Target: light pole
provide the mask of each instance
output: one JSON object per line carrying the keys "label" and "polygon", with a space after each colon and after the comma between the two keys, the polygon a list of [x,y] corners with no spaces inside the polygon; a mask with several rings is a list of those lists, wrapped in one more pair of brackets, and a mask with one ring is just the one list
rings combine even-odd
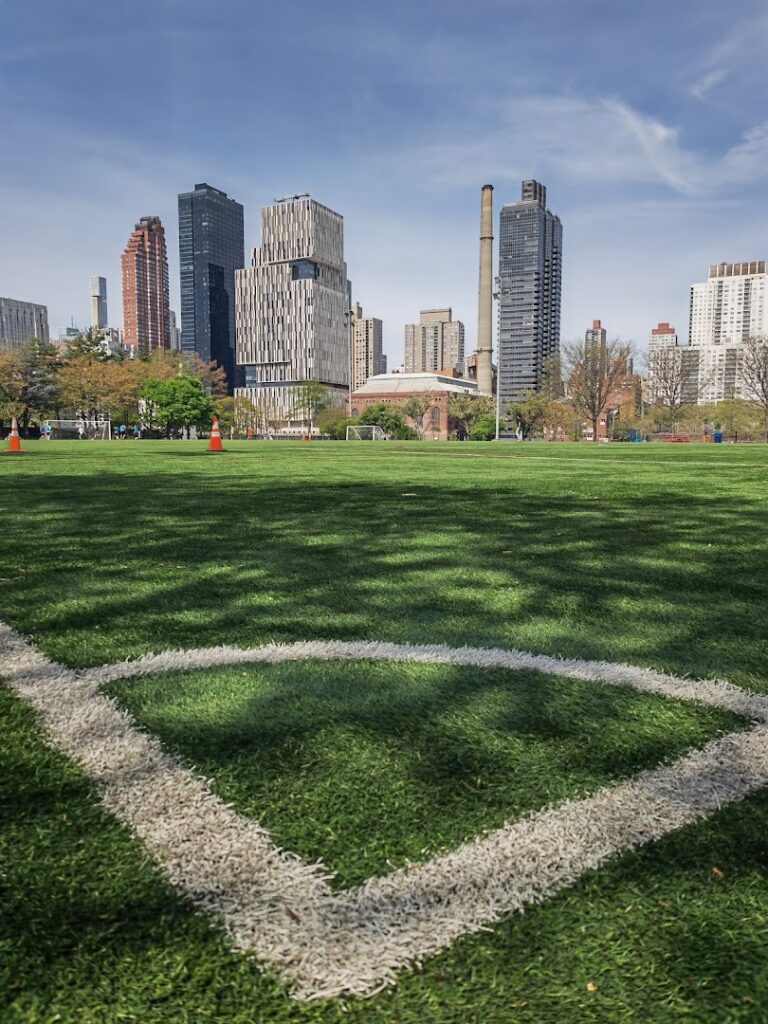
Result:
{"label": "light pole", "polygon": [[347,332],[349,351],[349,384],[348,407],[348,417],[351,418],[352,401],[354,374],[353,336],[355,313],[355,309],[349,309],[343,315]]}
{"label": "light pole", "polygon": [[[501,367],[501,352],[500,341],[501,327],[500,322],[501,310],[499,302],[497,333],[497,363],[496,386],[496,425],[495,438],[498,442],[500,435],[501,402],[500,395]],[[493,294],[494,299],[500,300],[502,296],[507,296],[513,293],[509,287],[501,287],[501,277],[497,276],[495,279],[496,290]],[[508,261],[511,257],[501,256],[500,260]]]}

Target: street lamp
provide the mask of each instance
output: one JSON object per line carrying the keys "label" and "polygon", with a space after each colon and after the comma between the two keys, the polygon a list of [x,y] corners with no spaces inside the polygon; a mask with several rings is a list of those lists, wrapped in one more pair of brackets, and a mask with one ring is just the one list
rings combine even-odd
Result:
{"label": "street lamp", "polygon": [[[496,387],[496,425],[495,440],[500,440],[500,422],[501,412],[500,389],[501,367],[500,330],[500,322],[497,326],[497,364]],[[494,299],[499,300],[503,296],[507,296],[512,294],[512,290],[508,287],[501,288],[501,277],[497,276],[495,279],[496,290],[493,294]],[[509,261],[511,257],[502,256],[499,260]],[[500,319],[500,308],[498,315]]]}
{"label": "street lamp", "polygon": [[355,309],[350,309],[343,313],[345,325],[347,329],[349,352],[349,405],[348,414],[351,419],[351,417],[354,371],[353,340],[353,327],[355,316]]}

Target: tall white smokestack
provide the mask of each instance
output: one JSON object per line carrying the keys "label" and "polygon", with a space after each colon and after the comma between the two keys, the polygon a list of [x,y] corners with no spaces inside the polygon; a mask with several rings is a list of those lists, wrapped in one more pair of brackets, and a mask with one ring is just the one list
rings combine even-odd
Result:
{"label": "tall white smokestack", "polygon": [[477,351],[477,379],[479,392],[488,395],[492,394],[492,307],[493,209],[493,185],[487,184],[482,187],[480,238],[480,250]]}

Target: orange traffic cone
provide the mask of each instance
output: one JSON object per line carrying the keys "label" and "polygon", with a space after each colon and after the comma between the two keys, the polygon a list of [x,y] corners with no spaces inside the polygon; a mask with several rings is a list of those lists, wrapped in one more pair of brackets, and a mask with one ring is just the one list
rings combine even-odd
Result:
{"label": "orange traffic cone", "polygon": [[209,445],[209,451],[219,452],[224,450],[221,437],[218,418],[214,415]]}
{"label": "orange traffic cone", "polygon": [[8,452],[21,453],[22,450],[18,428],[17,421],[15,417],[12,418],[11,432],[9,438],[9,445]]}

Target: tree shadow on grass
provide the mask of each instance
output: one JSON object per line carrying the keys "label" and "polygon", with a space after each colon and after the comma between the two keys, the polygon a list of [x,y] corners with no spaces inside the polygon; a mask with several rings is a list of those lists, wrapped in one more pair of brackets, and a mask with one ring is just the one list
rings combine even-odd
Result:
{"label": "tree shadow on grass", "polygon": [[634,661],[697,674],[764,676],[766,579],[757,566],[766,549],[766,524],[763,505],[740,494],[728,499],[688,493],[657,493],[652,497],[616,494],[603,501],[563,495],[552,477],[549,493],[524,493],[518,484],[477,489],[417,481],[415,497],[404,497],[404,481],[290,481],[222,475],[214,478],[131,472],[127,475],[27,477],[23,503],[11,508],[2,545],[6,571],[4,613],[13,624],[38,633],[49,651],[77,665],[164,647],[328,637],[528,647],[555,654]]}
{"label": "tree shadow on grass", "polygon": [[728,713],[600,685],[556,678],[538,673],[445,666],[400,666],[365,662],[341,664],[305,662],[227,670],[201,679],[194,672],[112,683],[108,690],[172,751],[190,761],[226,800],[273,831],[276,841],[312,862],[318,858],[340,874],[339,886],[360,883],[369,875],[385,873],[388,864],[423,859],[424,851],[456,846],[477,834],[547,805],[582,796],[677,755],[720,732],[740,728],[743,722]]}

